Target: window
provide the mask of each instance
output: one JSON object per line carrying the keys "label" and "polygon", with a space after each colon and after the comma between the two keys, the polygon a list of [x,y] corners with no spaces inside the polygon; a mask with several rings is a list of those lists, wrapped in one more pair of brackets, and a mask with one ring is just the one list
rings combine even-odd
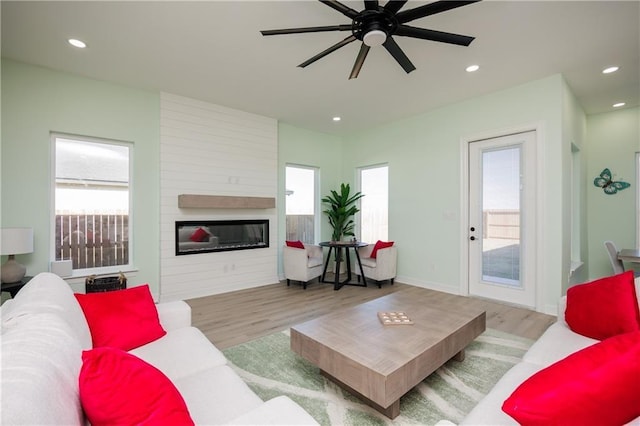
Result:
{"label": "window", "polygon": [[317,168],[301,166],[286,165],[285,185],[286,203],[286,240],[292,241],[299,240],[306,243],[315,243],[315,239],[319,216],[316,211],[317,207],[317,182],[318,172]]}
{"label": "window", "polygon": [[375,166],[359,169],[360,192],[365,195],[360,201],[360,240],[366,242],[375,243],[377,240],[388,241],[388,166]]}
{"label": "window", "polygon": [[131,265],[130,252],[131,230],[130,225],[130,204],[131,185],[130,174],[132,145],[128,143],[65,135],[53,134],[53,184],[54,223],[52,230],[54,234],[52,239],[54,260],[72,260],[74,274],[112,272],[123,270],[123,265]]}

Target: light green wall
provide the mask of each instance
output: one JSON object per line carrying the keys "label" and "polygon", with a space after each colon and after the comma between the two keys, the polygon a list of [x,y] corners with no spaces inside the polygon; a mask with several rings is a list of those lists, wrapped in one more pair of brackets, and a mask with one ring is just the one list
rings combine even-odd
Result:
{"label": "light green wall", "polygon": [[[561,76],[557,75],[441,108],[431,112],[353,134],[343,138],[279,124],[279,185],[278,208],[284,210],[284,168],[287,163],[320,167],[321,197],[343,182],[355,183],[355,167],[387,162],[390,168],[390,235],[402,248],[399,264],[399,274],[416,284],[457,292],[462,279],[460,275],[461,139],[529,125],[537,126],[540,130],[543,181],[541,247],[541,275],[537,278],[543,286],[542,306],[546,309],[553,306],[566,287],[570,256],[570,210],[568,186],[570,181],[571,142],[580,147],[583,165],[582,260],[588,264],[589,276],[596,277],[611,273],[602,241],[610,237],[621,247],[635,247],[635,179],[634,152],[640,151],[639,108],[586,117]],[[36,238],[35,254],[19,256],[30,274],[48,270],[50,238],[50,131],[134,141],[135,145],[134,196],[134,257],[138,272],[135,282],[148,282],[157,295],[159,260],[159,94],[4,60],[2,64],[1,193],[0,223],[4,226],[33,226]],[[614,196],[606,196],[591,183],[603,167],[610,167],[616,176],[632,182],[632,188]],[[331,231],[323,216],[320,240],[328,239]],[[279,241],[286,239],[283,212],[279,217]]]}
{"label": "light green wall", "polygon": [[559,218],[563,218],[563,168],[565,161],[562,128],[562,92],[564,81],[560,75],[551,77],[441,108],[428,113],[351,135],[345,139],[343,175],[352,179],[354,167],[383,162],[389,163],[389,238],[398,242],[400,252],[398,274],[408,282],[457,293],[465,277],[460,275],[461,231],[461,139],[489,132],[493,133],[528,125],[539,125],[541,145],[537,153],[541,156],[543,193],[540,241],[542,255],[539,282],[543,287],[541,308],[553,311],[568,273],[568,266],[563,263],[568,255],[564,253],[568,232]]}
{"label": "light green wall", "polygon": [[[540,242],[542,255],[539,282],[543,283],[541,308],[553,312],[558,298],[567,282],[570,256],[570,233],[567,221],[564,184],[570,180],[570,174],[566,169],[570,161],[571,142],[575,135],[581,135],[584,117],[561,76],[558,75],[438,109],[428,113],[349,135],[340,141],[329,136],[280,125],[280,164],[282,173],[286,162],[320,166],[324,185],[336,186],[342,181],[355,184],[355,168],[380,163],[389,163],[390,206],[389,237],[398,242],[403,254],[399,258],[399,273],[407,282],[453,292],[460,291],[460,268],[461,150],[461,139],[489,132],[495,133],[525,126],[536,126],[540,131],[541,145],[538,152],[541,157],[543,190]],[[323,236],[328,238],[328,227],[323,217]],[[341,170],[335,169],[341,158]],[[281,178],[281,192],[285,190]],[[332,179],[326,181],[328,172]]]}
{"label": "light green wall", "polygon": [[133,203],[134,263],[139,270],[133,283],[149,283],[154,294],[158,295],[159,263],[159,94],[80,77],[2,59],[2,217],[2,227],[21,226],[34,227],[35,253],[18,257],[27,267],[28,275],[49,270],[50,254],[50,183],[50,131],[134,142]]}
{"label": "light green wall", "polygon": [[[286,236],[285,215],[285,168],[287,164],[315,167],[319,168],[320,181],[319,198],[329,193],[330,189],[337,189],[342,181],[342,143],[339,137],[298,128],[284,123],[279,123],[278,130],[279,134],[278,155],[279,160],[278,181],[278,208],[281,213],[278,217],[278,226],[279,232],[278,241],[283,244]],[[331,233],[326,217],[322,214],[320,235],[316,239],[316,243],[330,239]],[[279,273],[282,274],[282,262],[279,261]],[[279,259],[281,259],[282,247],[279,247]],[[323,206],[319,206],[321,212]]]}
{"label": "light green wall", "polygon": [[[589,235],[588,239],[589,249],[589,274],[591,279],[612,274],[611,265],[603,244],[604,240],[613,240],[619,248],[632,248],[637,247],[635,214],[636,210],[636,196],[640,182],[636,181],[635,153],[640,151],[640,107],[618,110],[613,112],[589,116],[587,122],[587,150],[588,154],[587,177],[587,202]],[[593,185],[594,178],[600,174],[605,167],[609,168],[614,176],[614,180],[622,180],[631,183],[631,187],[614,195],[605,195],[602,190]]]}

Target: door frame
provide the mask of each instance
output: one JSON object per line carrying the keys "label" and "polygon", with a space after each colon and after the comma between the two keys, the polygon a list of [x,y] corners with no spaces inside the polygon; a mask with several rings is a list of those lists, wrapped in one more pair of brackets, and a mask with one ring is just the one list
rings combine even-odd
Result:
{"label": "door frame", "polygon": [[460,200],[460,249],[459,253],[460,263],[459,267],[460,273],[459,295],[469,296],[469,241],[468,237],[469,215],[469,143],[527,132],[535,132],[534,144],[536,173],[535,180],[536,228],[533,235],[535,247],[535,263],[533,275],[536,282],[535,299],[535,310],[543,313],[543,297],[544,291],[540,278],[544,276],[542,268],[544,256],[542,240],[547,218],[544,215],[544,178],[545,174],[544,149],[544,128],[543,123],[537,122],[508,128],[488,131],[461,137],[460,142],[460,179],[461,183]]}

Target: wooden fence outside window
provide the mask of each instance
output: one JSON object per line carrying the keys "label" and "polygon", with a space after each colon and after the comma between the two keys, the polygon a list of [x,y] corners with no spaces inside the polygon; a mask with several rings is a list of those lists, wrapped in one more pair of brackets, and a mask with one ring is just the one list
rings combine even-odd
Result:
{"label": "wooden fence outside window", "polygon": [[55,227],[56,260],[72,260],[73,269],[79,269],[96,268],[110,266],[125,265],[129,263],[128,224],[128,215],[83,215],[61,214],[56,216]]}
{"label": "wooden fence outside window", "polygon": [[510,239],[519,240],[520,236],[520,212],[517,210],[485,210],[483,213],[483,238],[496,239]]}
{"label": "wooden fence outside window", "polygon": [[315,243],[314,228],[314,215],[286,215],[286,240],[299,240],[303,242],[312,244]]}

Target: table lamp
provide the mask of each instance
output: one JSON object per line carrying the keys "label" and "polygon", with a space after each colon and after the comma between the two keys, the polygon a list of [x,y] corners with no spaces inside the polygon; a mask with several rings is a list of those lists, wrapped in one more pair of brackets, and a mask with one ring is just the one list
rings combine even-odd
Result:
{"label": "table lamp", "polygon": [[15,260],[15,255],[20,254],[33,253],[33,228],[2,228],[0,242],[0,254],[9,256],[7,261],[2,265],[1,270],[0,277],[3,283],[10,283],[22,281],[26,273],[26,267]]}

